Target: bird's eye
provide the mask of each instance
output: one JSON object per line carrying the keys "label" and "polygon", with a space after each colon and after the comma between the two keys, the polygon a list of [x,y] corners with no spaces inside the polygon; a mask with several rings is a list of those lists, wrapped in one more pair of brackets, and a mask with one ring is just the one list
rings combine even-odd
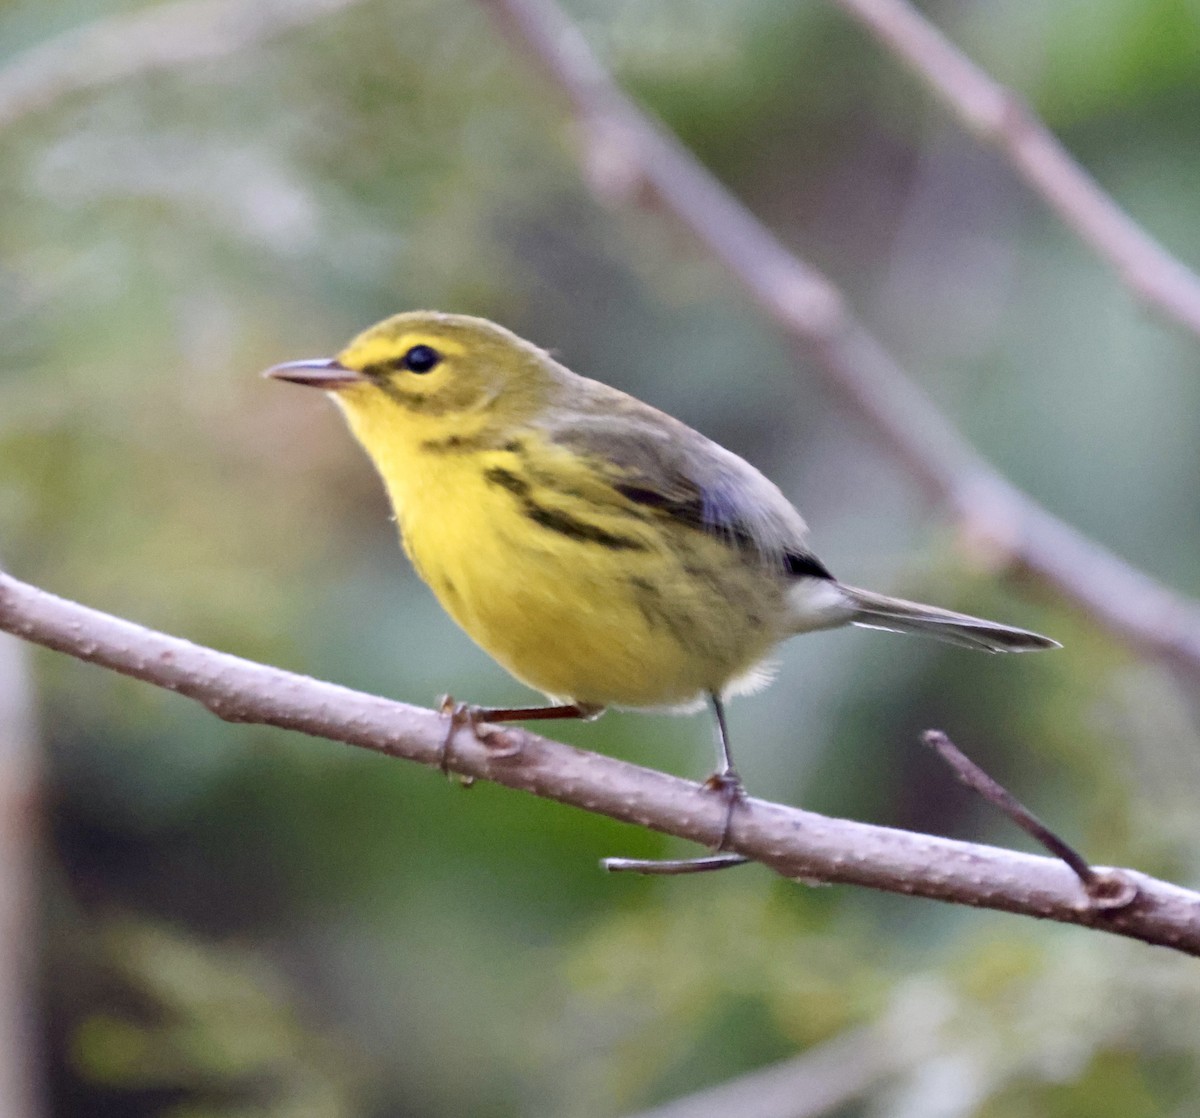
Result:
{"label": "bird's eye", "polygon": [[441,361],[441,355],[434,349],[428,345],[418,344],[409,349],[400,362],[402,367],[417,374],[423,374],[432,370]]}

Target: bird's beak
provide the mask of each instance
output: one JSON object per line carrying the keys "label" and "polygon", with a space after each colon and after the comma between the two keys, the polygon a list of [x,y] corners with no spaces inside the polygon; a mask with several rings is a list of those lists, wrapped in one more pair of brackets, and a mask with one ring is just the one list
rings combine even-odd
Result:
{"label": "bird's beak", "polygon": [[362,382],[367,379],[361,374],[340,364],[335,358],[299,360],[276,365],[266,370],[262,376],[326,390],[331,390]]}

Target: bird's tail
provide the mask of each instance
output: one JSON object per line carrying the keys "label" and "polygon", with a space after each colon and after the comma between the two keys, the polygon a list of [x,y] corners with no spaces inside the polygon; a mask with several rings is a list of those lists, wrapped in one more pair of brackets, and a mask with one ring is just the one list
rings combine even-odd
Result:
{"label": "bird's tail", "polygon": [[853,625],[890,631],[925,635],[944,642],[994,653],[1031,651],[1061,647],[1058,642],[1036,633],[963,614],[839,584],[854,611],[849,621]]}

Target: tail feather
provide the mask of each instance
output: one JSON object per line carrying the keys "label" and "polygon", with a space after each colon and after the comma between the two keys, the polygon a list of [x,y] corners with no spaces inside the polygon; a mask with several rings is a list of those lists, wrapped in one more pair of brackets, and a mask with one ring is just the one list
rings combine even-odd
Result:
{"label": "tail feather", "polygon": [[1062,647],[1059,642],[1035,633],[948,610],[891,597],[839,584],[854,611],[849,623],[861,627],[924,635],[952,644],[994,653],[1030,651]]}

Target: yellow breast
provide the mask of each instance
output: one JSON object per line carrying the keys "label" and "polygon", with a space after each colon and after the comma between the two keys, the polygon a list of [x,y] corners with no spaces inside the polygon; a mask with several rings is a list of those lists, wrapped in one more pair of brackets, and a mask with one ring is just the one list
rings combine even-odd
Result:
{"label": "yellow breast", "polygon": [[708,690],[719,690],[759,662],[781,635],[771,626],[771,589],[720,542],[693,530],[685,540],[666,538],[655,520],[591,501],[578,485],[546,485],[537,458],[555,451],[532,444],[529,432],[500,446],[481,447],[478,434],[376,443],[371,450],[395,508],[405,548],[421,576],[461,627],[514,676],[559,701],[635,707],[673,706],[691,702]]}

